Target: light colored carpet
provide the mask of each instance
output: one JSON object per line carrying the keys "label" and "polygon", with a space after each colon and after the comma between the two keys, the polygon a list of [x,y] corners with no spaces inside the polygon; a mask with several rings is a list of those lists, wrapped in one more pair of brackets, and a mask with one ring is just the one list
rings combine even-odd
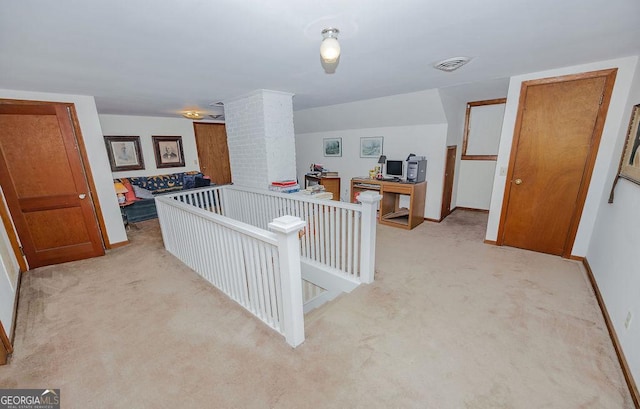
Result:
{"label": "light colored carpet", "polygon": [[131,245],[110,251],[106,257],[37,269],[23,275],[14,353],[9,365],[0,368],[0,388],[60,388],[63,408],[478,408],[633,408],[632,402],[595,299],[580,263],[518,249],[482,244],[487,215],[457,210],[441,224],[425,223],[411,231],[378,226],[377,280],[306,315],[306,342],[294,351],[278,336],[163,250],[156,221],[139,223],[140,230],[130,231]]}

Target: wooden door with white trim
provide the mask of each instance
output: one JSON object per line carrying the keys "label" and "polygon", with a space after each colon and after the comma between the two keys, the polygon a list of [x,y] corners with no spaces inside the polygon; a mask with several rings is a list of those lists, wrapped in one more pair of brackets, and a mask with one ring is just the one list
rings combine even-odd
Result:
{"label": "wooden door with white trim", "polygon": [[218,185],[229,184],[232,180],[225,124],[215,123],[194,123],[194,130],[199,161],[200,169],[202,173],[210,177],[212,182]]}
{"label": "wooden door with white trim", "polygon": [[523,82],[504,199],[499,234],[499,244],[570,257],[584,204],[617,70],[604,70],[596,72]]}
{"label": "wooden door with white trim", "polygon": [[0,182],[28,264],[32,268],[103,255],[104,249],[98,222],[76,137],[76,132],[68,104],[43,103],[0,103]]}

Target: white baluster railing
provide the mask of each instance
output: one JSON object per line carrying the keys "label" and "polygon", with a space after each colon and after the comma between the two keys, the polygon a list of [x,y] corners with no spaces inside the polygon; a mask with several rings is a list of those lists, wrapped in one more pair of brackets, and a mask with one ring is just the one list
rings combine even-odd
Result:
{"label": "white baluster railing", "polygon": [[223,196],[224,187],[214,187],[156,197],[156,204],[164,243],[167,250],[208,281],[275,330],[284,335],[288,343],[294,347],[304,342],[304,326],[298,231],[306,224],[294,216],[278,217],[269,224],[270,232],[218,214],[223,212],[226,200]]}
{"label": "white baluster railing", "polygon": [[[295,346],[304,340],[302,309],[297,307],[304,296],[304,310],[309,311],[343,292],[348,292],[360,283],[370,283],[374,280],[376,228],[376,211],[381,196],[374,192],[363,192],[359,197],[360,205],[327,200],[319,200],[300,194],[284,194],[229,185],[188,190],[161,196],[156,199],[165,247],[178,258],[274,329],[285,335],[287,342]],[[303,228],[299,241],[296,232],[278,231],[287,228],[273,222],[284,216],[293,216],[301,220],[293,229]],[[276,239],[270,228],[287,238]],[[301,280],[301,263],[304,270],[305,285]],[[290,249],[294,244],[296,251]]]}
{"label": "white baluster railing", "polygon": [[369,283],[373,281],[374,273],[376,226],[376,213],[380,195],[374,192],[363,192],[359,198],[361,205],[328,200],[319,200],[299,194],[285,194],[268,191],[235,186],[224,186],[223,200],[224,214],[229,217],[265,229],[270,221],[283,215],[295,215],[306,222],[305,231],[300,242],[302,258],[339,271],[343,274],[359,282]]}

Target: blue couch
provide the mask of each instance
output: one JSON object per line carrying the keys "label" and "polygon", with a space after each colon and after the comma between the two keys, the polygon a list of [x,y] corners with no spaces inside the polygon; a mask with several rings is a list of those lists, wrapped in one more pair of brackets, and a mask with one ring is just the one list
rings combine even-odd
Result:
{"label": "blue couch", "polygon": [[202,174],[198,172],[177,172],[179,173],[150,176],[123,178],[116,180],[125,184],[125,186],[132,185],[134,192],[143,197],[137,197],[134,203],[123,208],[123,210],[127,218],[128,222],[132,223],[157,218],[157,213],[155,199],[146,196],[164,194],[197,187],[208,186],[210,181],[204,178]]}

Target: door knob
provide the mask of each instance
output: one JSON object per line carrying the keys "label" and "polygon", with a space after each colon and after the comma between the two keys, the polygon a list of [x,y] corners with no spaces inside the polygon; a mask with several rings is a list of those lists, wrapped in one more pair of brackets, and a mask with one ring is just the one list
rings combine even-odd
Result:
{"label": "door knob", "polygon": [[79,196],[79,199],[83,200],[81,199],[85,199],[86,195],[87,194],[79,194],[78,198]]}
{"label": "door knob", "polygon": [[522,183],[522,179],[518,179],[520,178],[516,179],[515,179],[514,183],[517,185],[523,184]]}

